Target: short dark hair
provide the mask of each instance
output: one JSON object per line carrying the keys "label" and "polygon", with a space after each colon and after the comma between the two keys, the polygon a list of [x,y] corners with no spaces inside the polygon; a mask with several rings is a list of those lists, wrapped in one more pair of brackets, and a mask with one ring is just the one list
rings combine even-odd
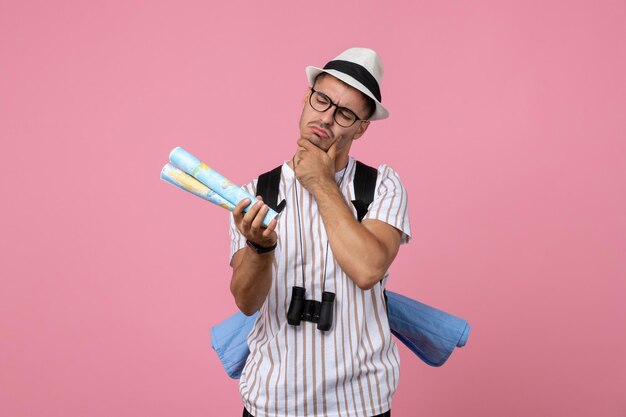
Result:
{"label": "short dark hair", "polygon": [[[359,92],[365,101],[366,115],[363,119],[366,120],[372,116],[376,109],[376,104],[375,100],[360,91]],[[326,76],[330,76],[330,74],[323,72],[317,75],[313,83],[313,88],[318,80]],[[342,82],[344,81],[338,80]]]}

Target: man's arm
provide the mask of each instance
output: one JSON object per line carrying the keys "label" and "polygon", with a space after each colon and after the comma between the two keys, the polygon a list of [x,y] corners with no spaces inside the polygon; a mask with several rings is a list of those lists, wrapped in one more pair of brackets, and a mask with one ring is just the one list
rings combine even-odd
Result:
{"label": "man's arm", "polygon": [[396,256],[403,236],[399,230],[379,220],[367,219],[360,224],[354,217],[334,179],[336,142],[325,152],[303,138],[298,143],[301,148],[296,155],[295,170],[297,178],[306,189],[313,194],[320,211],[334,256],[341,267],[352,280],[362,289],[370,289],[380,281]]}
{"label": "man's arm", "polygon": [[[236,252],[231,261],[233,272],[230,285],[231,292],[239,309],[246,315],[250,315],[259,310],[265,300],[271,286],[274,251],[260,254],[250,248],[246,247]],[[250,241],[261,247],[271,247],[277,242],[277,236],[275,232],[277,220],[272,220],[266,229],[261,225],[268,208],[259,197],[258,201],[245,215],[242,210],[250,203],[248,199],[239,203],[233,211],[233,217],[238,230]]]}
{"label": "man's arm", "polygon": [[335,182],[321,184],[312,191],[317,202],[334,256],[341,267],[352,280],[362,289],[369,289],[378,283],[390,266],[398,252],[401,242],[401,232],[388,224],[378,220],[366,219],[359,223],[347,205]]}

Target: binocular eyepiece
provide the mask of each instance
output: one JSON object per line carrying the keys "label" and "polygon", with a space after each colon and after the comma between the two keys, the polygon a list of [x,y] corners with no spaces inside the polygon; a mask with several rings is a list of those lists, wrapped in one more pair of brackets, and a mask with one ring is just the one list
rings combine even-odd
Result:
{"label": "binocular eyepiece", "polygon": [[322,301],[310,300],[305,300],[305,288],[294,286],[292,289],[292,296],[287,314],[287,320],[290,325],[299,326],[302,320],[317,323],[317,329],[323,331],[331,330],[333,321],[333,310],[335,297],[335,293],[323,291],[322,296]]}

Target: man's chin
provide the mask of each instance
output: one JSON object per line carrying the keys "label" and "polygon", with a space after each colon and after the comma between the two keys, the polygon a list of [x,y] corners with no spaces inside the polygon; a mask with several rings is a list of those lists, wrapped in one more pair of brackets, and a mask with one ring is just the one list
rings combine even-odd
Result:
{"label": "man's chin", "polygon": [[311,143],[317,147],[325,152],[327,152],[330,147],[330,143],[320,138],[315,135],[312,136],[314,137],[307,137],[306,139]]}

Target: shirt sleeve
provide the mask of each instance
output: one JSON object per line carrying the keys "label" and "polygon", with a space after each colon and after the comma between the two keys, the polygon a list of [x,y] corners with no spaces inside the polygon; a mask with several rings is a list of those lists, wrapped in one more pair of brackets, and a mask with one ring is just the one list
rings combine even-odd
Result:
{"label": "shirt sleeve", "polygon": [[373,219],[385,222],[399,230],[402,234],[402,243],[408,243],[411,238],[411,234],[408,207],[408,198],[407,193],[398,175],[392,168],[385,164],[378,166],[378,173],[374,198],[364,219]]}
{"label": "shirt sleeve", "polygon": [[[246,239],[243,234],[242,235],[235,225],[234,218],[232,212],[231,212],[229,217],[230,221],[229,233],[231,242],[230,248],[230,252],[229,263],[231,263],[233,257],[236,252],[246,247]],[[241,187],[245,190],[245,191],[253,195],[256,195],[256,189],[257,179]]]}

